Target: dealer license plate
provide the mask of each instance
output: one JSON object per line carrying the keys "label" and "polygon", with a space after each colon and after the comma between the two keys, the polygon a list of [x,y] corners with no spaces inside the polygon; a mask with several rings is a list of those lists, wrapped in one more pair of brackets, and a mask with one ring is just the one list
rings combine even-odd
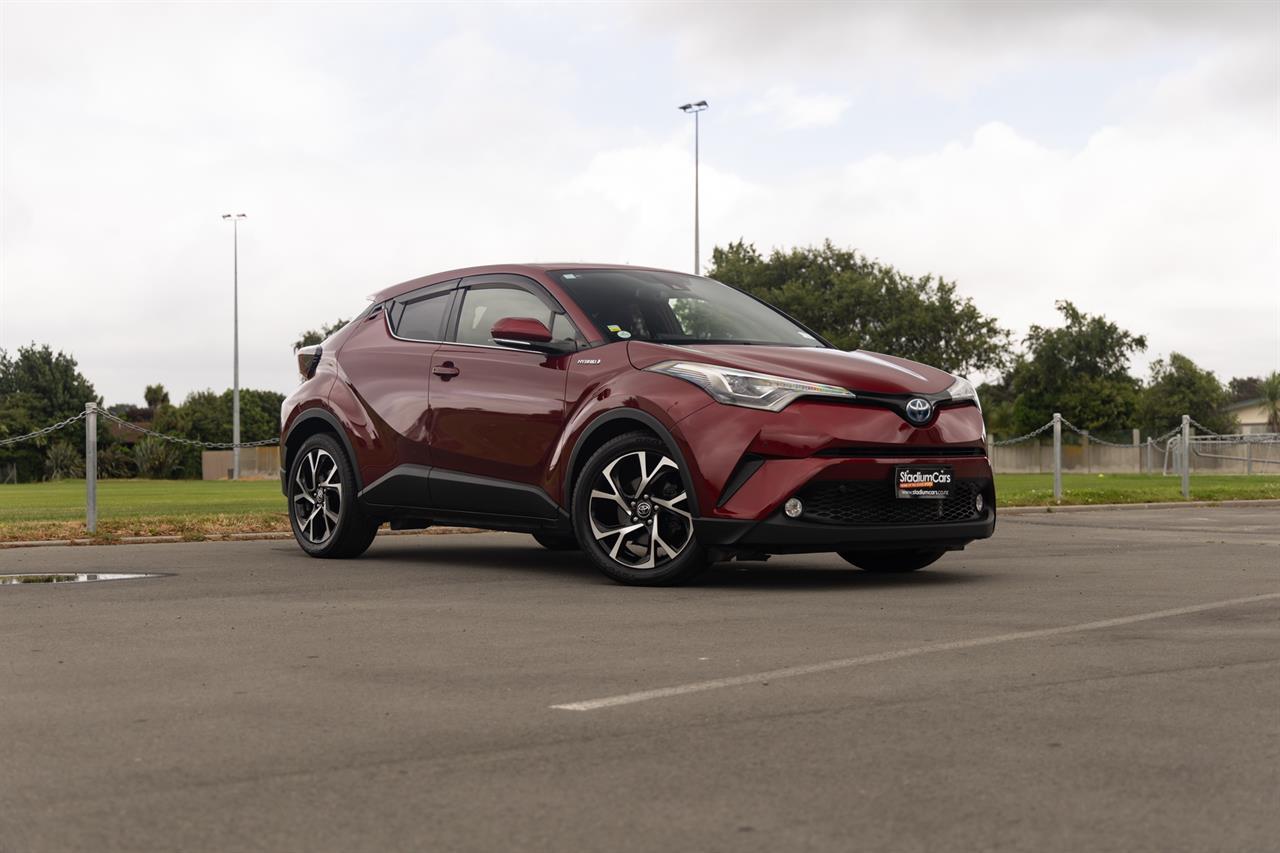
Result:
{"label": "dealer license plate", "polygon": [[952,496],[953,472],[950,466],[899,466],[895,468],[894,479],[895,497],[905,499],[944,499]]}

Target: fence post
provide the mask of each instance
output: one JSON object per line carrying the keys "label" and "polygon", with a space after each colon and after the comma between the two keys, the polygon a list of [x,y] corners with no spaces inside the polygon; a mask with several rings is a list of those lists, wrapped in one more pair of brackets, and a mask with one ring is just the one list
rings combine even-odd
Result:
{"label": "fence post", "polygon": [[1182,419],[1181,431],[1182,449],[1181,495],[1185,499],[1189,497],[1190,453],[1189,441],[1190,437],[1190,416],[1183,414]]}
{"label": "fence post", "polygon": [[1153,439],[1149,436],[1146,443],[1146,468],[1148,475],[1154,472],[1153,460]]}
{"label": "fence post", "polygon": [[89,533],[96,533],[96,520],[97,516],[96,505],[97,457],[97,432],[96,419],[97,409],[96,402],[90,401],[85,404],[85,464],[86,486],[86,528]]}
{"label": "fence post", "polygon": [[1245,441],[1246,447],[1246,474],[1251,476],[1252,472],[1253,457],[1252,443],[1246,439]]}
{"label": "fence post", "polygon": [[1140,447],[1140,430],[1135,427],[1132,431],[1132,443],[1134,447],[1138,473],[1142,473],[1142,455]]}
{"label": "fence post", "polygon": [[1082,447],[1086,465],[1086,473],[1091,474],[1091,457],[1089,435],[1088,429],[1080,431],[1082,442]]}
{"label": "fence post", "polygon": [[1062,494],[1061,476],[1062,472],[1061,415],[1055,412],[1053,416],[1053,489],[1055,502],[1060,502]]}

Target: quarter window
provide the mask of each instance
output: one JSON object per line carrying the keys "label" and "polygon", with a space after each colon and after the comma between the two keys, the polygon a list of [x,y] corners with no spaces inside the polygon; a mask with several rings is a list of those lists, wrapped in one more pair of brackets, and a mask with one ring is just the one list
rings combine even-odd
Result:
{"label": "quarter window", "polygon": [[396,326],[396,334],[403,338],[424,341],[441,341],[442,331],[451,293],[447,292],[414,301],[404,305]]}

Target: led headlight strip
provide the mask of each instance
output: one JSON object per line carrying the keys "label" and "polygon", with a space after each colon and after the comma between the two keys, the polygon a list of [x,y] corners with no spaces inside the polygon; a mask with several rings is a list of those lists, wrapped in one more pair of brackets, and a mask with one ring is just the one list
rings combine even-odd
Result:
{"label": "led headlight strip", "polygon": [[652,366],[646,369],[682,379],[698,386],[719,402],[727,404],[778,412],[798,398],[815,396],[854,399],[854,393],[842,387],[696,362],[667,361]]}

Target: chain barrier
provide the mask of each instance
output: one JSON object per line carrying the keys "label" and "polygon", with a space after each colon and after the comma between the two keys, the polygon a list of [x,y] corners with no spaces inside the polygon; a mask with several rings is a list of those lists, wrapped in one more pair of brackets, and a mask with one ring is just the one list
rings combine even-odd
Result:
{"label": "chain barrier", "polygon": [[[1061,424],[1071,431],[1083,437],[1087,436],[1090,443],[1125,449],[1139,447],[1148,442],[1158,445],[1166,440],[1177,436],[1181,431],[1181,427],[1177,426],[1157,437],[1149,437],[1143,444],[1120,443],[1104,440],[1077,427],[1065,418],[1061,418]],[[992,442],[993,446],[1002,447],[1024,442],[1039,435],[1052,428],[1053,421],[1051,420],[1037,429],[1017,437]],[[1205,429],[1192,419],[1191,423],[1196,424],[1199,428]],[[1211,435],[1219,434],[1205,430]]]}
{"label": "chain barrier", "polygon": [[[233,442],[207,442],[169,435],[130,422],[102,409],[97,409],[95,414],[129,429],[173,443],[209,449],[232,449],[238,446],[244,448],[277,445],[280,441],[276,438],[250,442],[242,442],[238,445]],[[0,439],[0,447],[5,447],[37,438],[58,431],[84,419],[88,413],[82,412],[44,428],[22,435]]]}
{"label": "chain barrier", "polygon": [[1194,419],[1189,417],[1188,420],[1190,424],[1198,429],[1203,433],[1213,436],[1219,435],[1220,434],[1206,427]]}
{"label": "chain barrier", "polygon": [[1006,446],[1022,442],[1028,440],[1041,434],[1053,426],[1052,420],[1037,429],[1018,437],[999,441],[992,441],[993,446]]}
{"label": "chain barrier", "polygon": [[57,431],[85,418],[88,412],[81,412],[73,416],[39,430],[23,435],[0,439],[0,447],[4,447],[40,437]]}
{"label": "chain barrier", "polygon": [[279,439],[275,438],[250,442],[241,442],[237,445],[233,442],[207,442],[169,435],[132,423],[104,410],[99,410],[98,414],[126,428],[173,443],[209,449],[232,449],[238,446],[242,448],[275,445],[279,444]]}
{"label": "chain barrier", "polygon": [[1062,418],[1062,424],[1075,433],[1083,437],[1087,437],[1089,443],[1125,449],[1131,449],[1139,445],[1135,445],[1131,442],[1125,443],[1118,443],[1109,441],[1099,438],[1085,430],[1079,429],[1064,418]]}

